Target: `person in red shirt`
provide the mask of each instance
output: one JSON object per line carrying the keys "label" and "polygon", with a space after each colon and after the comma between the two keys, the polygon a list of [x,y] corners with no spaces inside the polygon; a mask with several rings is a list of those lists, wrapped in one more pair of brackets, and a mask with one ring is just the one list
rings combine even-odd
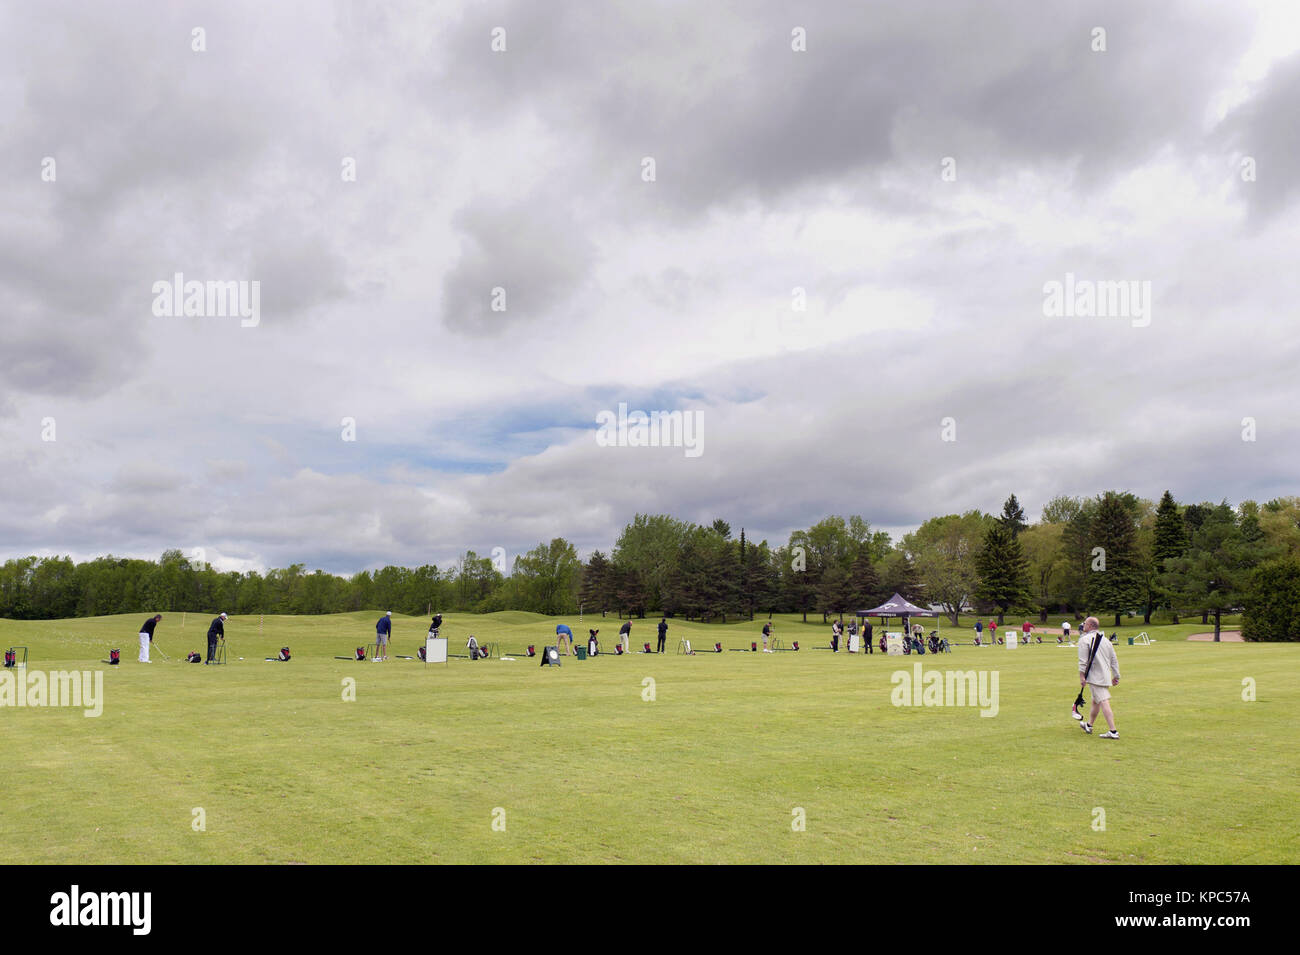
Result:
{"label": "person in red shirt", "polygon": [[996,645],[999,641],[997,637],[997,624],[995,620],[990,620],[989,625],[989,629],[992,643]]}
{"label": "person in red shirt", "polygon": [[1031,623],[1027,620],[1024,623],[1022,628],[1023,632],[1023,642],[1027,644],[1031,643],[1032,627]]}

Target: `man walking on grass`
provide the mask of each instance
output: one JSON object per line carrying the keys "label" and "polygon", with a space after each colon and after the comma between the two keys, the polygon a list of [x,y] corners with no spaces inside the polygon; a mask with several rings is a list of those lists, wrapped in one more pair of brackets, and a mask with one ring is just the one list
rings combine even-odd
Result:
{"label": "man walking on grass", "polygon": [[1078,642],[1078,666],[1081,690],[1085,684],[1091,689],[1091,710],[1087,720],[1081,721],[1080,725],[1084,732],[1090,734],[1099,711],[1104,715],[1109,732],[1101,734],[1102,738],[1119,739],[1110,702],[1110,687],[1118,684],[1121,678],[1115,648],[1099,629],[1099,619],[1090,616],[1085,620]]}
{"label": "man walking on grass", "polygon": [[150,663],[150,649],[157,623],[161,621],[162,615],[158,614],[145,621],[139,633],[140,647],[138,662]]}

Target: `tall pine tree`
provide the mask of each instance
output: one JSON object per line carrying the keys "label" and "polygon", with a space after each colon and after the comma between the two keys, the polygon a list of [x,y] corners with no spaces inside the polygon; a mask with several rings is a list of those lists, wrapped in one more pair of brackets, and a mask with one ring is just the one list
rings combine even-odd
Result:
{"label": "tall pine tree", "polygon": [[1012,524],[1000,521],[989,528],[986,533],[982,549],[976,558],[978,582],[975,592],[976,600],[997,606],[999,624],[1004,623],[1004,614],[1010,610],[1028,607],[1032,601],[1028,561]]}
{"label": "tall pine tree", "polygon": [[1093,611],[1114,613],[1116,628],[1120,625],[1122,614],[1139,606],[1143,598],[1136,527],[1132,511],[1118,493],[1108,491],[1101,498],[1090,527],[1091,558],[1086,587],[1086,600]]}

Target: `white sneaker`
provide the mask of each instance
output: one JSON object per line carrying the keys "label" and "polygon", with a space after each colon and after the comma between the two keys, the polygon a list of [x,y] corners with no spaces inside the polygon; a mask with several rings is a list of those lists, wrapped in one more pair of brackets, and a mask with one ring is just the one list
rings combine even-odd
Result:
{"label": "white sneaker", "polygon": [[1101,738],[1114,739],[1119,739],[1119,735],[1117,731],[1112,730],[1105,733],[1100,734]]}
{"label": "white sneaker", "polygon": [[1090,734],[1092,733],[1092,726],[1085,721],[1081,721],[1079,724],[1081,728],[1085,733]]}

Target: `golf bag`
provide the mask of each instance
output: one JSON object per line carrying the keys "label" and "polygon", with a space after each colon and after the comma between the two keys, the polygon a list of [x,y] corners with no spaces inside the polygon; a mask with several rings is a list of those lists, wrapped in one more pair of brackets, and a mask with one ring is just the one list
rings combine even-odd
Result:
{"label": "golf bag", "polygon": [[290,659],[290,651],[287,645],[286,647],[282,647],[278,654],[277,659],[281,662],[288,662]]}
{"label": "golf bag", "polygon": [[614,645],[614,651],[615,655],[622,655],[624,652],[623,648],[621,644],[616,642]]}
{"label": "golf bag", "polygon": [[652,653],[653,651],[651,649],[650,644],[647,642],[643,644],[643,648],[644,648],[642,652],[647,653]]}
{"label": "golf bag", "polygon": [[4,668],[14,668],[16,664],[16,652],[12,649],[5,650],[4,659]]}
{"label": "golf bag", "polygon": [[488,654],[487,650],[479,646],[475,637],[472,635],[468,638],[467,647],[469,651],[469,659],[474,660],[483,658],[487,658]]}
{"label": "golf bag", "polygon": [[417,648],[417,653],[418,659],[422,661],[426,661],[426,649],[423,645]]}
{"label": "golf bag", "polygon": [[535,645],[529,645],[526,651],[526,655],[531,658],[536,656]]}
{"label": "golf bag", "polygon": [[120,665],[120,649],[110,649],[110,656],[109,665]]}
{"label": "golf bag", "polygon": [[751,652],[757,652],[758,649],[756,641],[751,641],[751,646],[750,648]]}
{"label": "golf bag", "polygon": [[359,661],[364,661],[366,657],[366,648],[363,646],[358,646],[355,651],[355,659]]}
{"label": "golf bag", "polygon": [[936,654],[940,652],[939,646],[939,641],[937,636],[937,632],[932,632],[929,637],[929,649],[932,654]]}
{"label": "golf bag", "polygon": [[186,658],[187,662],[197,664],[202,662],[202,656],[196,651],[191,651]]}

